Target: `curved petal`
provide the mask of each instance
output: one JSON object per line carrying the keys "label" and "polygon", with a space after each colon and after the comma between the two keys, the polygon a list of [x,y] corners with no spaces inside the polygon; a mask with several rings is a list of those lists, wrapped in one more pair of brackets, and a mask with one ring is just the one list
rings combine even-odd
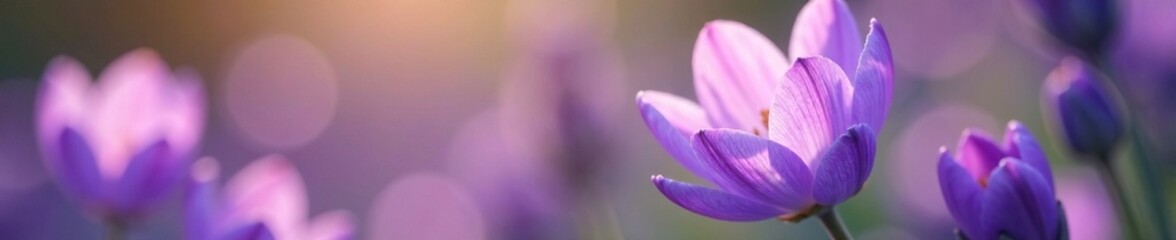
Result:
{"label": "curved petal", "polygon": [[807,166],[791,150],[772,141],[737,130],[727,129],[709,129],[701,131],[694,136],[692,144],[698,152],[701,160],[714,172],[715,184],[725,191],[792,210],[805,209],[812,205],[812,174]]}
{"label": "curved petal", "polygon": [[255,161],[245,167],[231,179],[227,183],[224,191],[226,207],[234,219],[263,221],[272,233],[279,239],[295,238],[303,230],[307,216],[306,194],[302,180],[295,167],[282,157],[277,155],[270,155]]}
{"label": "curved petal", "polygon": [[94,154],[86,138],[71,128],[65,128],[60,134],[57,142],[50,147],[52,151],[47,154],[45,163],[50,171],[57,179],[62,188],[67,194],[81,199],[83,203],[92,207],[106,199],[106,180],[100,174]]}
{"label": "curved petal", "polygon": [[37,98],[36,119],[37,134],[42,150],[47,153],[53,151],[49,147],[58,145],[63,129],[67,127],[75,129],[71,131],[85,132],[86,126],[80,126],[78,121],[86,118],[90,92],[90,84],[91,78],[85,67],[71,57],[65,56],[59,56],[52,59],[46,68]]}
{"label": "curved petal", "polygon": [[183,171],[181,166],[172,161],[173,155],[167,142],[160,140],[140,151],[131,159],[123,175],[119,180],[116,191],[120,206],[119,207],[127,211],[137,211],[147,208],[163,199],[170,191]]}
{"label": "curved petal", "polygon": [[[1060,200],[1057,202],[1058,220],[1057,227],[1058,225],[1057,234],[1057,239],[1071,239],[1070,235],[1068,219],[1064,206]],[[1109,233],[1105,235],[1110,235]]]}
{"label": "curved petal", "polygon": [[846,107],[853,90],[845,73],[833,62],[826,57],[798,58],[777,88],[769,118],[769,138],[796,152],[811,167],[816,166],[817,156],[834,138],[845,131],[848,127]]}
{"label": "curved petal", "polygon": [[692,212],[715,219],[730,221],[759,221],[779,216],[787,213],[785,210],[750,199],[738,196],[730,193],[672,180],[656,174],[651,180],[663,195],[676,204]]}
{"label": "curved petal", "polygon": [[823,156],[824,160],[821,161],[815,172],[814,188],[813,193],[814,199],[823,206],[834,206],[859,193],[865,182],[869,178],[872,168],[876,151],[876,141],[874,132],[866,125],[860,124],[850,128],[847,133],[840,136]]}
{"label": "curved petal", "polygon": [[987,181],[989,176],[994,168],[999,165],[1000,160],[1006,156],[1004,152],[996,144],[992,138],[980,131],[975,129],[965,129],[959,143],[956,159],[972,174],[974,180]]}
{"label": "curved petal", "polygon": [[110,64],[99,77],[98,96],[92,107],[94,112],[89,121],[94,125],[92,130],[100,167],[104,174],[110,176],[121,176],[136,150],[147,146],[160,137],[159,120],[160,113],[167,110],[160,101],[166,93],[163,91],[171,76],[167,66],[155,51],[147,49],[139,49],[124,54]]}
{"label": "curved petal", "polygon": [[313,240],[345,240],[354,238],[354,224],[353,222],[354,216],[349,212],[341,210],[335,210],[329,212],[323,213],[314,218],[310,223],[306,239]]}
{"label": "curved petal", "polygon": [[251,223],[243,225],[233,229],[230,229],[218,237],[216,238],[211,238],[208,240],[265,240],[286,239],[288,238],[279,238],[263,222],[251,222]]}
{"label": "curved petal", "polygon": [[796,19],[791,36],[789,48],[789,57],[800,58],[816,56],[824,56],[829,58],[844,69],[856,69],[857,60],[862,50],[862,40],[853,16],[846,3],[840,0],[810,0],[801,10]]}
{"label": "curved petal", "polygon": [[671,94],[655,91],[642,91],[637,93],[637,103],[643,119],[655,138],[671,156],[689,171],[704,179],[711,180],[711,171],[706,169],[698,159],[694,150],[690,143],[689,137],[699,130],[710,127],[703,111],[698,105],[690,101]]}
{"label": "curved petal", "polygon": [[1043,176],[1052,188],[1055,186],[1053,176],[1049,164],[1047,156],[1040,144],[1035,139],[1030,131],[1017,121],[1010,121],[1006,130],[1003,142],[1006,149],[1008,149],[1008,155],[1018,159],[1026,163]]}
{"label": "curved petal", "polygon": [[771,90],[788,67],[788,63],[783,54],[771,41],[755,30],[738,22],[722,20],[708,22],[700,33],[693,52],[694,83],[701,106],[707,111],[709,119],[715,127],[732,128],[753,131],[766,132],[761,113],[769,107],[772,94]]}
{"label": "curved petal", "polygon": [[1042,175],[1032,167],[1014,158],[1005,158],[997,169],[993,172],[983,200],[984,210],[982,215],[983,223],[1016,239],[1056,239],[1058,218],[1057,206],[1052,189]]}
{"label": "curved petal", "polygon": [[885,119],[888,113],[892,97],[894,73],[893,60],[885,30],[876,19],[871,19],[871,30],[866,39],[865,47],[858,61],[856,72],[853,80],[854,92],[853,106],[854,112],[854,123],[867,123],[875,131],[879,132],[883,129]]}
{"label": "curved petal", "polygon": [[938,163],[938,175],[941,191],[949,211],[963,232],[970,239],[995,239],[995,234],[991,233],[981,222],[982,201],[984,196],[981,186],[964,167],[958,164],[945,149],[941,148]]}
{"label": "curved petal", "polygon": [[184,68],[179,70],[175,73],[176,81],[170,83],[161,101],[166,107],[159,112],[161,128],[175,153],[182,156],[176,160],[186,160],[186,156],[194,153],[203,133],[205,120],[205,90],[198,73],[191,69]]}
{"label": "curved petal", "polygon": [[[122,92],[134,90],[142,87],[161,86],[166,80],[170,80],[170,70],[156,51],[146,48],[139,48],[126,53],[120,56],[106,67],[99,78],[103,92]],[[135,95],[127,93],[109,93],[116,95]],[[118,102],[128,104],[137,104],[134,102]]]}

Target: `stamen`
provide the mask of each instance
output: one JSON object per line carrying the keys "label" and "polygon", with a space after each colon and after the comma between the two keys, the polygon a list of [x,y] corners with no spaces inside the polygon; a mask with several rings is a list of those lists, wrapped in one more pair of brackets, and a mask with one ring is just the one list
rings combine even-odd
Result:
{"label": "stamen", "polygon": [[[753,134],[757,136],[761,136],[762,137],[767,134],[768,124],[769,111],[768,109],[764,109],[760,111],[761,120],[762,128],[763,126],[763,131],[761,132],[759,128],[755,128],[751,129]],[[763,133],[762,135],[760,134]]]}
{"label": "stamen", "polygon": [[760,111],[761,118],[761,122],[764,128],[764,129],[768,129],[769,119],[769,111],[768,109],[764,109]]}

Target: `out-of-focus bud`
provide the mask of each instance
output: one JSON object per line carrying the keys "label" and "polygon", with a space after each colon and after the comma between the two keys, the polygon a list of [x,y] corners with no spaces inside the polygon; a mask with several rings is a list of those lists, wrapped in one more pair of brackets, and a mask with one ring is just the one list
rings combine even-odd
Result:
{"label": "out-of-focus bud", "polygon": [[1118,12],[1117,1],[1113,0],[1032,0],[1031,4],[1035,6],[1045,29],[1056,38],[1070,47],[1084,52],[1090,55],[1100,55],[1112,37],[1118,25]]}
{"label": "out-of-focus bud", "polygon": [[1114,147],[1121,137],[1123,128],[1117,110],[1103,90],[1098,80],[1101,76],[1088,65],[1072,56],[1063,59],[1061,64],[1050,73],[1045,82],[1044,93],[1046,112],[1052,112],[1069,147],[1077,153],[1103,157],[1110,155]]}
{"label": "out-of-focus bud", "polygon": [[187,239],[194,240],[247,239],[254,240],[293,239],[320,240],[345,240],[354,238],[353,215],[346,210],[335,210],[320,214],[311,219],[307,220],[307,194],[301,177],[293,164],[280,155],[268,155],[247,165],[232,177],[221,190],[216,186],[219,178],[219,164],[212,158],[202,158],[193,165],[186,184],[185,209],[185,235]]}
{"label": "out-of-focus bud", "polygon": [[190,161],[190,155],[197,151],[204,125],[205,110],[203,85],[195,71],[183,69],[173,71],[155,50],[143,48],[126,53],[113,62],[94,80],[84,65],[71,57],[63,56],[54,58],[46,68],[36,103],[36,130],[47,172],[53,176],[65,194],[76,201],[87,213],[114,225],[137,221],[149,217],[177,185]]}

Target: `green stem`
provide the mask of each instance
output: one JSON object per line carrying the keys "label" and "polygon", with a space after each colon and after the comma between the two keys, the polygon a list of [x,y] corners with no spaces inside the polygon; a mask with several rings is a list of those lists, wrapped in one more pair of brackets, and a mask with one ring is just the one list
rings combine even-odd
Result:
{"label": "green stem", "polygon": [[839,215],[834,207],[830,207],[818,215],[820,219],[831,239],[838,240],[849,240],[853,239],[849,232],[841,220]]}
{"label": "green stem", "polygon": [[581,239],[621,239],[621,235],[620,225],[616,218],[615,213],[606,196],[605,190],[598,185],[589,183],[579,189],[579,195],[573,203],[576,207],[576,229]]}
{"label": "green stem", "polygon": [[1168,229],[1169,223],[1166,198],[1162,192],[1166,188],[1164,181],[1159,179],[1156,169],[1154,159],[1150,159],[1148,146],[1145,137],[1142,136],[1140,114],[1131,103],[1127,96],[1126,87],[1115,70],[1104,56],[1095,56],[1094,60],[1097,67],[1110,77],[1105,79],[1106,85],[1113,86],[1112,91],[1118,93],[1117,97],[1128,104],[1123,104],[1126,110],[1127,122],[1127,129],[1130,139],[1130,145],[1133,157],[1129,162],[1137,166],[1137,175],[1141,183],[1145,202],[1147,216],[1157,234],[1158,239],[1169,240],[1173,239]]}
{"label": "green stem", "polygon": [[1133,209],[1130,207],[1129,200],[1124,191],[1120,187],[1123,183],[1120,175],[1116,172],[1112,162],[1110,161],[1109,157],[1103,156],[1098,162],[1096,167],[1103,179],[1108,194],[1112,195],[1111,199],[1115,204],[1120,219],[1120,223],[1121,228],[1129,239],[1141,239],[1140,231],[1140,227],[1133,213]]}
{"label": "green stem", "polygon": [[1147,155],[1148,153],[1144,146],[1143,138],[1138,131],[1138,129],[1133,127],[1131,131],[1132,140],[1138,159],[1134,162],[1137,166],[1137,170],[1142,180],[1145,199],[1149,208],[1152,225],[1158,239],[1167,240],[1173,239],[1169,230],[1169,224],[1167,204],[1163,191],[1166,187],[1164,181],[1159,179],[1156,170],[1154,159],[1148,159]]}

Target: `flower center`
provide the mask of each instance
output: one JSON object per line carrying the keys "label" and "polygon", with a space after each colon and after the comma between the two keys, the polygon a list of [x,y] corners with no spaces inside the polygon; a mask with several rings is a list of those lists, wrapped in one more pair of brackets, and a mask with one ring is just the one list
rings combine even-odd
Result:
{"label": "flower center", "polygon": [[[757,136],[764,137],[767,133],[768,126],[769,110],[765,108],[760,111],[761,122],[763,129],[762,133],[759,128],[754,128],[752,129],[752,133]],[[763,133],[763,135],[760,134]]]}

